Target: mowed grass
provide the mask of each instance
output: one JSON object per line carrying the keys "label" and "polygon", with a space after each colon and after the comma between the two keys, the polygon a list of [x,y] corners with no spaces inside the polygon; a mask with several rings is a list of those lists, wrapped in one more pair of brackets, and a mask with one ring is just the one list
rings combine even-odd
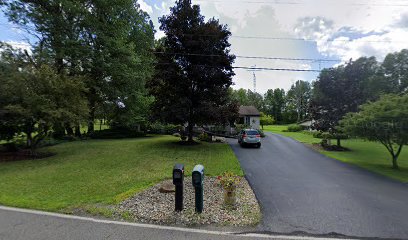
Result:
{"label": "mowed grass", "polygon": [[[243,174],[237,159],[228,144],[207,143],[191,146],[182,146],[177,143],[179,139],[171,136],[157,136],[137,139],[115,140],[92,140],[71,142],[49,147],[43,150],[58,153],[54,156],[46,159],[0,163],[0,204],[19,207],[31,208],[54,211],[60,211],[77,206],[93,204],[114,204],[162,180],[172,176],[172,169],[175,163],[185,163],[185,175],[190,175],[195,164],[203,164],[205,168],[205,174],[215,176],[229,170],[239,175]],[[186,184],[190,184],[190,178],[186,177]]]}
{"label": "mowed grass", "polygon": [[[382,175],[384,175],[402,182],[408,182],[408,146],[404,146],[398,160],[400,170],[395,170],[391,168],[391,156],[383,145],[379,143],[360,140],[360,139],[341,140],[342,147],[343,146],[350,149],[352,151],[345,151],[341,152],[320,150],[321,153],[338,160],[359,166]],[[305,131],[301,132],[284,132],[283,130],[287,129],[287,125],[272,125],[270,126],[265,126],[263,130],[290,137],[300,142],[308,144],[319,143],[322,139],[314,138],[310,132]],[[335,140],[331,143],[336,144]]]}

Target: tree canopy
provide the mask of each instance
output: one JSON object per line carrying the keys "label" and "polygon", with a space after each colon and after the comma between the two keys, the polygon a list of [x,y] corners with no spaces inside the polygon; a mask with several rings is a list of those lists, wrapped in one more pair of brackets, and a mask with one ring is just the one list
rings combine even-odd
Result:
{"label": "tree canopy", "polygon": [[408,94],[400,96],[396,95],[383,95],[378,101],[369,103],[362,105],[359,112],[353,113],[348,113],[341,122],[344,131],[353,136],[358,137],[372,141],[377,141],[384,145],[392,156],[392,164],[393,168],[398,169],[398,157],[401,152],[403,145],[408,145]]}
{"label": "tree canopy", "polygon": [[171,9],[170,14],[159,19],[161,24],[160,29],[165,32],[166,36],[156,49],[158,62],[156,66],[155,76],[147,85],[151,94],[154,98],[152,109],[156,117],[167,122],[182,124],[188,124],[189,141],[193,140],[192,130],[195,124],[211,123],[220,119],[213,113],[221,113],[221,107],[228,102],[228,90],[232,83],[233,70],[232,65],[235,57],[230,52],[228,39],[231,34],[226,25],[219,24],[219,20],[212,18],[205,22],[198,5],[192,5],[190,0],[179,0]]}
{"label": "tree canopy", "polygon": [[69,126],[77,125],[87,117],[87,106],[84,94],[87,90],[81,78],[70,76],[64,73],[59,74],[52,68],[47,65],[35,64],[32,59],[29,61],[27,56],[18,52],[16,53],[9,48],[3,49],[0,60],[0,138],[10,140],[15,134],[24,133],[27,139],[27,146],[34,152],[39,143],[48,135],[53,125],[59,123]]}
{"label": "tree canopy", "polygon": [[16,1],[5,1],[1,4],[6,5],[5,12],[10,20],[37,38],[37,42],[33,43],[33,51],[43,63],[52,66],[58,74],[62,73],[72,76],[85,76],[85,84],[88,89],[87,96],[89,108],[89,116],[88,131],[93,132],[95,113],[98,109],[106,109],[103,105],[109,105],[111,121],[117,125],[131,125],[142,122],[147,118],[148,106],[149,99],[144,87],[146,80],[151,77],[153,70],[153,56],[151,52],[154,42],[154,29],[148,15],[142,11],[135,0],[107,1],[85,0],[39,1],[27,0],[20,0]]}

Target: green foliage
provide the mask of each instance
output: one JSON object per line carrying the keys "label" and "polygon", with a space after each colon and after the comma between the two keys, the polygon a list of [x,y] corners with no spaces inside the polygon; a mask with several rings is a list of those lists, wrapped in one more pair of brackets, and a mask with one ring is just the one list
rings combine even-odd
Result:
{"label": "green foliage", "polygon": [[203,132],[204,133],[199,134],[198,138],[200,141],[211,142],[212,142],[212,140],[211,135],[210,137],[207,133]]}
{"label": "green foliage", "polygon": [[309,103],[311,96],[311,87],[309,82],[299,80],[294,84],[292,85],[286,96],[287,108],[290,109],[294,110],[296,114],[296,121],[299,122],[305,119],[308,115],[308,109]]}
{"label": "green foliage", "polygon": [[265,111],[269,114],[273,116],[275,120],[279,123],[283,122],[283,114],[285,110],[286,100],[285,90],[277,88],[278,89],[268,89],[267,93],[265,94],[264,99]]}
{"label": "green foliage", "polygon": [[273,117],[269,115],[267,115],[262,112],[260,114],[260,124],[263,130],[264,125],[273,125],[275,121]]}
{"label": "green foliage", "polygon": [[381,84],[377,84],[377,89],[382,93],[390,93],[394,92],[401,93],[408,93],[408,49],[404,49],[399,52],[391,53],[386,56],[381,66],[382,66],[384,72],[382,74]]}
{"label": "green foliage", "polygon": [[[10,126],[14,132],[13,136],[18,133],[24,133],[27,140],[27,147],[30,147],[33,152],[40,143],[49,133],[52,128],[57,122],[67,126],[71,126],[78,124],[86,118],[87,114],[87,105],[83,94],[87,91],[83,83],[83,78],[69,76],[63,73],[58,74],[56,71],[47,65],[37,65],[26,59],[9,49],[5,49],[2,55],[1,61],[3,66],[7,66],[6,70],[2,68],[0,82],[1,87],[0,98],[0,130]],[[0,135],[8,139],[11,135],[9,131]]]}
{"label": "green foliage", "polygon": [[360,111],[356,113],[350,113],[345,116],[341,123],[344,131],[353,136],[358,137],[372,141],[377,141],[384,145],[392,156],[393,168],[398,168],[397,160],[403,146],[404,145],[408,144],[408,95],[406,94],[402,96],[394,95],[386,95],[381,97],[380,100],[362,105]]}
{"label": "green foliage", "polygon": [[121,128],[116,128],[112,129],[106,129],[99,131],[95,131],[89,134],[89,138],[90,137],[94,139],[114,139],[131,138],[144,137],[147,135],[143,132],[137,131],[137,129]]}
{"label": "green foliage", "polygon": [[290,124],[292,125],[288,125],[287,130],[289,132],[298,132],[303,130],[302,126],[301,126],[297,124]]}
{"label": "green foliage", "polygon": [[[12,1],[4,1],[6,15],[11,21],[38,38],[37,44],[33,46],[33,54],[38,62],[45,63],[52,66],[59,75],[63,73],[69,76],[82,77],[86,76],[83,81],[89,90],[86,94],[88,100],[89,110],[88,131],[92,132],[94,128],[94,119],[101,116],[118,126],[129,127],[145,123],[152,98],[148,97],[144,87],[146,80],[151,77],[153,70],[153,56],[151,52],[154,42],[154,30],[148,15],[142,11],[135,0],[107,1],[77,1],[73,0],[51,1],[26,1],[22,0]],[[68,131],[73,131],[66,126],[61,125],[54,128],[64,135],[64,127]],[[76,125],[77,131],[80,125]]]}
{"label": "green foliage", "polygon": [[18,161],[0,165],[0,204],[19,207],[41,209],[55,211],[78,205],[93,204],[97,205],[114,203],[143,190],[165,179],[171,178],[171,171],[175,163],[182,160],[185,165],[185,173],[189,175],[196,164],[204,164],[207,176],[217,176],[226,171],[231,171],[237,175],[243,175],[238,161],[228,144],[210,144],[204,142],[198,145],[193,145],[186,148],[177,144],[178,140],[171,136],[161,137],[141,138],[137,139],[76,141],[48,147],[44,150],[57,153],[53,156],[39,161]]}
{"label": "green foliage", "polygon": [[323,138],[323,132],[319,131],[314,131],[316,132],[313,132],[312,136],[315,138]]}
{"label": "green foliage", "polygon": [[223,175],[218,176],[218,178],[223,188],[224,189],[228,191],[233,191],[236,187],[239,184],[240,180],[239,176],[230,171],[227,171],[222,174]]}

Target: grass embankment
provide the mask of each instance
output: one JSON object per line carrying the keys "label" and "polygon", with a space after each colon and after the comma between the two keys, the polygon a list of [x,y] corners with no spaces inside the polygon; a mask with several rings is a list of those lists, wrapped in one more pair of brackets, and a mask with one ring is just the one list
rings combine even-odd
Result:
{"label": "grass embankment", "polygon": [[[351,150],[349,151],[340,151],[342,152],[320,150],[321,153],[344,162],[354,164],[369,170],[403,182],[408,182],[408,146],[404,146],[398,161],[401,170],[395,170],[391,168],[391,156],[383,145],[379,143],[365,141],[357,139],[341,140],[342,146]],[[290,137],[300,142],[308,144],[319,143],[322,139],[314,138],[310,132],[305,131],[299,132],[283,132],[287,129],[287,125],[273,125],[269,126],[265,126],[263,130]]]}
{"label": "grass embankment", "polygon": [[[190,175],[194,164],[204,164],[206,175],[216,176],[229,169],[239,175],[243,174],[235,155],[227,144],[217,144],[203,143],[192,146],[182,146],[177,144],[178,139],[171,136],[157,136],[145,138],[118,140],[99,140],[77,141],[48,147],[42,150],[58,153],[54,157],[43,159],[0,163],[0,204],[12,206],[57,211],[94,204],[114,204],[166,178],[171,178],[172,170],[175,163],[185,163],[185,174]],[[184,180],[189,184],[189,177]]]}

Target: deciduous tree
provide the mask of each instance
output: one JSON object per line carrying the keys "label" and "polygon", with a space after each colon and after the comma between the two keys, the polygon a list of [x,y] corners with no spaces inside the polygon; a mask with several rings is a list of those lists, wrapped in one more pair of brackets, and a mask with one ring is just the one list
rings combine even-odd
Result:
{"label": "deciduous tree", "polygon": [[349,135],[369,140],[370,141],[377,141],[384,145],[392,157],[392,165],[394,169],[398,169],[398,158],[404,145],[408,145],[408,93],[402,96],[394,95],[386,95],[380,98],[380,100],[362,105],[359,112],[353,113],[348,113],[341,122],[342,127]]}
{"label": "deciduous tree", "polygon": [[156,49],[158,61],[154,78],[147,84],[151,94],[154,96],[153,111],[157,117],[167,122],[183,124],[187,123],[189,141],[193,141],[193,125],[198,124],[210,123],[214,117],[210,114],[215,110],[222,107],[228,100],[228,90],[232,83],[233,70],[232,65],[235,57],[230,52],[228,39],[231,34],[226,25],[220,24],[218,20],[213,18],[206,21],[200,13],[200,6],[192,5],[190,0],[179,0],[171,9],[170,14],[159,19],[161,24],[160,28],[166,35],[162,45]]}

